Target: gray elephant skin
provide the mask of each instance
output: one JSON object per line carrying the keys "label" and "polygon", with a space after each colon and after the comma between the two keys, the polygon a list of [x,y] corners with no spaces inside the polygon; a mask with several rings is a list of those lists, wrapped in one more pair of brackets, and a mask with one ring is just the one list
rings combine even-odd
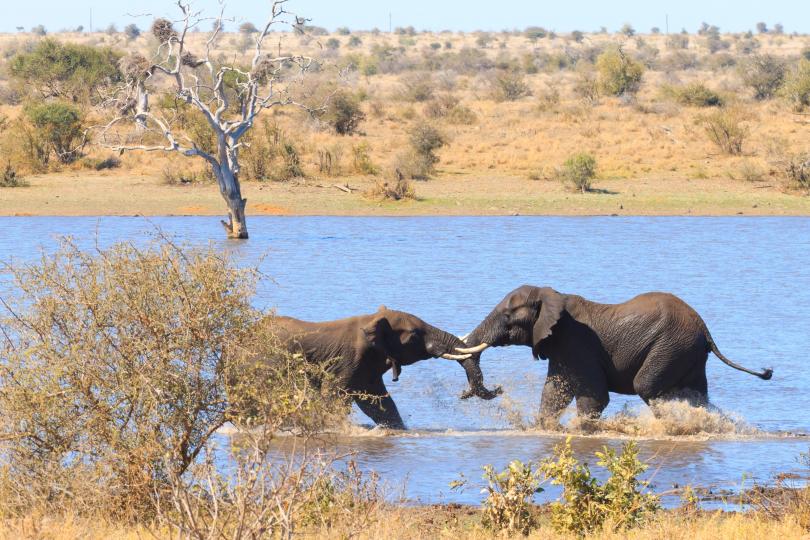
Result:
{"label": "gray elephant skin", "polygon": [[543,427],[557,428],[561,412],[576,398],[577,415],[585,420],[598,418],[609,402],[609,392],[640,396],[655,411],[654,400],[687,397],[697,405],[708,404],[708,387],[705,369],[709,351],[729,366],[767,380],[773,375],[770,368],[757,373],[733,362],[720,353],[704,322],[695,310],[672,294],[660,292],[644,293],[624,303],[614,304],[595,303],[577,295],[560,293],[550,288],[524,285],[509,293],[465,339],[467,347],[456,351],[474,353],[477,360],[484,349],[490,346],[524,345],[531,347],[534,357],[548,360],[548,371],[541,398],[540,422]]}
{"label": "gray elephant skin", "polygon": [[492,391],[485,388],[478,361],[470,354],[455,353],[455,348],[466,346],[459,338],[427,323],[414,315],[381,307],[376,313],[327,322],[309,322],[282,316],[269,316],[268,320],[274,332],[291,352],[302,354],[307,361],[325,363],[339,388],[349,393],[362,411],[379,426],[394,429],[405,429],[405,425],[394,401],[389,394],[382,378],[384,373],[392,368],[394,382],[398,379],[401,367],[430,358],[443,358],[456,361],[465,369],[469,386],[463,397],[473,395],[490,400],[500,393],[499,387]]}

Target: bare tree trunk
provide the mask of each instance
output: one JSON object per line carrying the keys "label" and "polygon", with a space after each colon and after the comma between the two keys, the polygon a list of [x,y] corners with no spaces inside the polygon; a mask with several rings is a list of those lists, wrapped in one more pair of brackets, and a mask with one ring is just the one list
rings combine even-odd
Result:
{"label": "bare tree trunk", "polygon": [[213,167],[215,175],[219,184],[221,194],[228,208],[229,221],[220,221],[226,230],[228,238],[239,239],[248,239],[248,232],[246,223],[245,208],[247,200],[242,198],[239,182],[237,177],[226,163]]}
{"label": "bare tree trunk", "polygon": [[136,132],[139,133],[146,131],[147,123],[145,113],[147,113],[149,109],[148,103],[149,103],[148,99],[149,95],[145,85],[144,81],[140,80],[137,83],[136,108],[135,123],[136,121]]}

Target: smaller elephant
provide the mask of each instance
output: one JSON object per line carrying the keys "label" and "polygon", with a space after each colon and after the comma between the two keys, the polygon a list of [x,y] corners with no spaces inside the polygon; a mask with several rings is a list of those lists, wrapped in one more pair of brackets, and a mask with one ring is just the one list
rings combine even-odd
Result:
{"label": "smaller elephant", "polygon": [[548,360],[548,372],[541,399],[540,422],[544,427],[555,427],[563,410],[575,399],[578,415],[586,419],[597,419],[609,402],[609,392],[639,396],[649,405],[652,400],[689,396],[695,397],[698,405],[708,404],[708,387],[705,369],[709,351],[730,366],[768,381],[773,370],[753,371],[736,364],[720,353],[704,322],[695,310],[672,294],[656,292],[642,294],[624,303],[604,304],[589,301],[580,296],[560,293],[550,288],[525,285],[509,293],[465,339],[467,346],[455,352],[479,354],[489,346],[523,345],[531,347],[534,357]]}
{"label": "smaller elephant", "polygon": [[429,358],[441,358],[458,361],[465,370],[470,385],[465,395],[473,395],[490,400],[500,393],[500,387],[492,391],[485,388],[478,362],[468,353],[456,353],[455,349],[466,345],[459,338],[427,323],[412,314],[388,309],[382,305],[376,313],[327,322],[309,322],[283,316],[271,316],[266,319],[275,333],[292,353],[300,353],[306,360],[329,365],[328,372],[334,376],[337,387],[349,393],[362,411],[379,426],[394,429],[405,429],[405,425],[394,401],[386,389],[382,376],[389,369],[393,370],[393,380],[398,380],[402,367]]}

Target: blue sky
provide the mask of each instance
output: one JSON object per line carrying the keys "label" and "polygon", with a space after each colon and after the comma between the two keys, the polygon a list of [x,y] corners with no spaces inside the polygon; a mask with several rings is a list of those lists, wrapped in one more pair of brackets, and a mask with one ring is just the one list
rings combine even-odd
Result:
{"label": "blue sky", "polygon": [[[339,26],[361,29],[379,28],[387,31],[390,12],[395,27],[413,25],[418,29],[437,30],[499,30],[538,25],[561,32],[577,29],[588,31],[604,26],[613,31],[626,22],[645,32],[655,25],[664,30],[668,13],[670,32],[685,28],[693,32],[703,20],[716,25],[724,31],[741,31],[752,29],[757,22],[764,21],[770,26],[781,22],[788,32],[810,33],[810,0],[739,0],[735,1],[687,0],[573,0],[497,1],[463,0],[291,0],[288,6],[299,13],[313,19],[313,24],[333,29]],[[0,19],[0,32],[14,32],[17,25],[27,29],[41,23],[50,31],[82,25],[89,28],[91,8],[94,28],[98,29],[114,23],[120,27],[133,22],[145,28],[154,15],[173,15],[173,0],[1,0],[3,15]],[[239,21],[261,22],[268,10],[268,0],[227,0],[227,12]],[[216,7],[216,0],[196,0],[198,7]],[[132,17],[128,15],[148,13],[153,16]]]}

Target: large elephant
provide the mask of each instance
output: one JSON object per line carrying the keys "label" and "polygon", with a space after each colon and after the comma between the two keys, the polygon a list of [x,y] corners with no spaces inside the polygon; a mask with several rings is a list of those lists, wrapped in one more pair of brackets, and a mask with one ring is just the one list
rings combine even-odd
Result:
{"label": "large elephant", "polygon": [[401,367],[429,358],[442,358],[459,362],[466,372],[469,387],[464,396],[473,395],[490,400],[500,393],[500,387],[492,391],[485,388],[478,361],[468,353],[455,353],[454,348],[466,346],[458,337],[443,331],[408,313],[388,309],[382,305],[376,313],[327,322],[314,323],[288,317],[272,316],[268,318],[274,332],[291,352],[301,353],[308,361],[327,363],[336,385],[349,393],[362,411],[378,425],[394,429],[405,429],[404,423],[393,400],[386,389],[382,376],[389,369],[393,369],[393,381],[398,380]]}
{"label": "large elephant", "polygon": [[773,370],[752,371],[734,363],[720,353],[704,322],[695,310],[671,293],[647,292],[621,304],[599,304],[575,295],[562,294],[550,288],[524,285],[509,293],[465,339],[468,347],[455,351],[479,355],[488,346],[524,345],[532,347],[533,357],[548,359],[548,372],[541,399],[540,422],[545,427],[556,427],[562,411],[576,398],[577,414],[585,420],[598,418],[609,402],[609,392],[639,396],[649,405],[652,400],[692,396],[698,404],[708,404],[708,389],[705,368],[709,350],[731,367],[769,380]]}

